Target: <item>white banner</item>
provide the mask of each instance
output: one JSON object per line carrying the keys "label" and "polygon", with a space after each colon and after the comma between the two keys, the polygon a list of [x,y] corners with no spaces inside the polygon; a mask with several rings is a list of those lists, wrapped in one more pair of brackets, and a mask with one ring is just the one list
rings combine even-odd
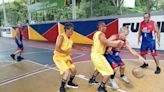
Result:
{"label": "white banner", "polygon": [[[127,38],[127,39],[132,47],[135,48],[140,48],[140,44],[139,46],[137,42],[138,37],[138,33],[139,27],[140,22],[143,21],[143,17],[129,17],[125,18],[119,18],[119,29],[124,25],[125,27],[125,25],[129,26],[129,28],[130,32],[128,37]],[[157,44],[156,46],[158,50],[164,50],[164,40],[163,42],[164,38],[164,15],[159,15],[157,16],[151,16],[151,20],[154,20],[159,26],[159,28],[161,32],[160,35],[161,33],[161,41],[160,43],[161,45],[159,49]]]}
{"label": "white banner", "polygon": [[0,29],[1,35],[3,37],[12,37],[11,29],[13,28],[10,27],[4,27]]}

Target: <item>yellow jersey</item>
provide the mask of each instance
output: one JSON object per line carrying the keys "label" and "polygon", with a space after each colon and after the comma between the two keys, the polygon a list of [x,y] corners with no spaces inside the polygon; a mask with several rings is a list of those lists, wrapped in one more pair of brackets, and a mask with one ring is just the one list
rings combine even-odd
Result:
{"label": "yellow jersey", "polygon": [[[61,47],[62,50],[67,52],[71,52],[72,47],[73,43],[73,40],[72,39],[67,37],[65,33],[60,34],[62,35],[64,39],[63,40]],[[54,53],[55,56],[68,56],[70,55],[66,55],[55,50]]]}
{"label": "yellow jersey", "polygon": [[98,31],[94,34],[93,39],[93,45],[91,51],[91,53],[104,54],[106,50],[106,46],[100,42],[100,41],[99,37],[102,32],[100,31]]}

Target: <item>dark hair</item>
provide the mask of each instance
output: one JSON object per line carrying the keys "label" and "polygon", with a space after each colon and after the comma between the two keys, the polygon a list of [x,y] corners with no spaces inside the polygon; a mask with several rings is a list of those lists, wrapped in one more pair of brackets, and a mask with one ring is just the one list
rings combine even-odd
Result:
{"label": "dark hair", "polygon": [[151,14],[149,12],[145,12],[144,15],[148,14],[150,18]]}
{"label": "dark hair", "polygon": [[74,25],[71,23],[66,23],[64,28],[65,30],[65,31],[71,28],[74,28]]}
{"label": "dark hair", "polygon": [[105,23],[106,22],[100,21],[99,21],[97,25],[97,31],[99,27],[99,26]]}

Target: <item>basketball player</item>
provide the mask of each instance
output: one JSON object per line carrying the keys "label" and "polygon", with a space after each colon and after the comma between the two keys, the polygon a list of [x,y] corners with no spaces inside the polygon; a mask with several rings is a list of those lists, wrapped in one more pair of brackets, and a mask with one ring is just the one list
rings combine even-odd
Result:
{"label": "basketball player", "polygon": [[110,39],[115,40],[121,40],[125,43],[121,46],[121,48],[116,47],[108,48],[104,56],[105,56],[108,61],[113,69],[114,70],[114,74],[112,76],[111,74],[110,82],[109,82],[111,87],[114,89],[118,89],[119,87],[115,81],[114,82],[115,75],[119,68],[120,70],[120,79],[127,83],[129,83],[129,81],[125,75],[125,64],[119,55],[119,54],[124,47],[126,47],[126,49],[134,55],[139,57],[142,61],[143,60],[145,59],[141,57],[143,56],[141,56],[133,49],[131,47],[126,39],[127,35],[128,37],[129,31],[127,27],[122,27],[119,32],[118,34],[114,35],[111,36]]}
{"label": "basketball player", "polygon": [[[71,36],[73,33],[74,27],[72,23],[66,23],[65,26],[65,32],[61,34],[57,37],[56,47],[54,53],[53,59],[60,72],[61,75],[64,75],[62,76],[61,85],[59,91],[60,92],[66,92],[65,85],[68,80],[67,87],[74,88],[78,88],[78,85],[73,82],[73,81],[75,77],[76,73],[75,65],[74,65],[70,56],[72,47],[73,46],[73,42],[71,38]],[[67,79],[70,78],[69,80]]]}
{"label": "basketball player", "polygon": [[122,41],[118,40],[119,41],[112,41],[107,39],[105,35],[106,28],[106,24],[102,21],[101,20],[98,24],[97,28],[98,28],[96,32],[93,37],[93,45],[91,51],[91,60],[94,65],[96,70],[95,71],[89,81],[90,84],[99,83],[96,80],[96,76],[100,73],[102,74],[103,78],[101,83],[97,90],[99,92],[107,92],[106,88],[105,86],[109,79],[110,75],[114,74],[113,73],[113,70],[108,62],[104,56],[105,50],[106,52],[106,47],[109,46],[116,46],[120,45]]}
{"label": "basketball player", "polygon": [[23,60],[25,58],[21,57],[21,53],[22,53],[24,49],[23,44],[23,36],[22,25],[19,26],[21,27],[17,27],[15,31],[15,43],[17,44],[17,48],[19,49],[15,50],[17,51],[10,55],[12,58],[13,59],[19,61]]}
{"label": "basketball player", "polygon": [[[156,46],[156,36],[157,38],[157,43],[160,47],[160,32],[156,23],[152,20],[150,20],[150,13],[144,13],[144,22],[143,20],[140,24],[140,28],[138,36],[138,45],[140,42],[141,35],[142,37],[141,50],[140,48],[141,53],[140,53],[146,60],[146,56],[145,56],[148,52],[149,48],[151,52],[151,54],[156,64],[156,67],[155,74],[160,74],[161,70],[159,66],[159,60],[157,55]],[[144,68],[148,67],[148,63],[144,62],[144,64],[139,67]]]}

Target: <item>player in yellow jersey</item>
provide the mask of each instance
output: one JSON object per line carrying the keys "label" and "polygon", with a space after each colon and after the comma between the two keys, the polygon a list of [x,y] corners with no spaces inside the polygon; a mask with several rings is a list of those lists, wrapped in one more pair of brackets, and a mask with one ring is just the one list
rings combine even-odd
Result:
{"label": "player in yellow jersey", "polygon": [[106,47],[110,47],[113,46],[111,47],[119,46],[124,43],[121,40],[113,41],[109,38],[110,39],[107,39],[104,33],[105,33],[106,29],[106,24],[102,21],[101,20],[98,24],[98,28],[96,33],[94,34],[93,39],[93,45],[91,51],[91,61],[92,61],[94,65],[96,70],[95,71],[89,81],[90,84],[99,83],[96,81],[96,77],[100,72],[103,76],[103,78],[101,83],[97,90],[99,92],[107,92],[106,87],[105,89],[105,85],[108,81],[110,76],[111,75],[113,74],[113,70],[108,62],[104,56],[105,50],[106,52]]}
{"label": "player in yellow jersey", "polygon": [[73,44],[73,42],[71,38],[70,38],[73,33],[74,27],[72,23],[66,23],[65,26],[65,33],[60,34],[57,39],[56,46],[54,53],[53,59],[60,72],[61,75],[63,75],[60,88],[59,91],[60,92],[66,92],[65,85],[69,77],[70,77],[70,78],[67,84],[67,87],[74,88],[78,88],[78,85],[74,83],[73,82],[74,76],[75,78],[76,72],[75,66],[72,62],[70,55]]}

